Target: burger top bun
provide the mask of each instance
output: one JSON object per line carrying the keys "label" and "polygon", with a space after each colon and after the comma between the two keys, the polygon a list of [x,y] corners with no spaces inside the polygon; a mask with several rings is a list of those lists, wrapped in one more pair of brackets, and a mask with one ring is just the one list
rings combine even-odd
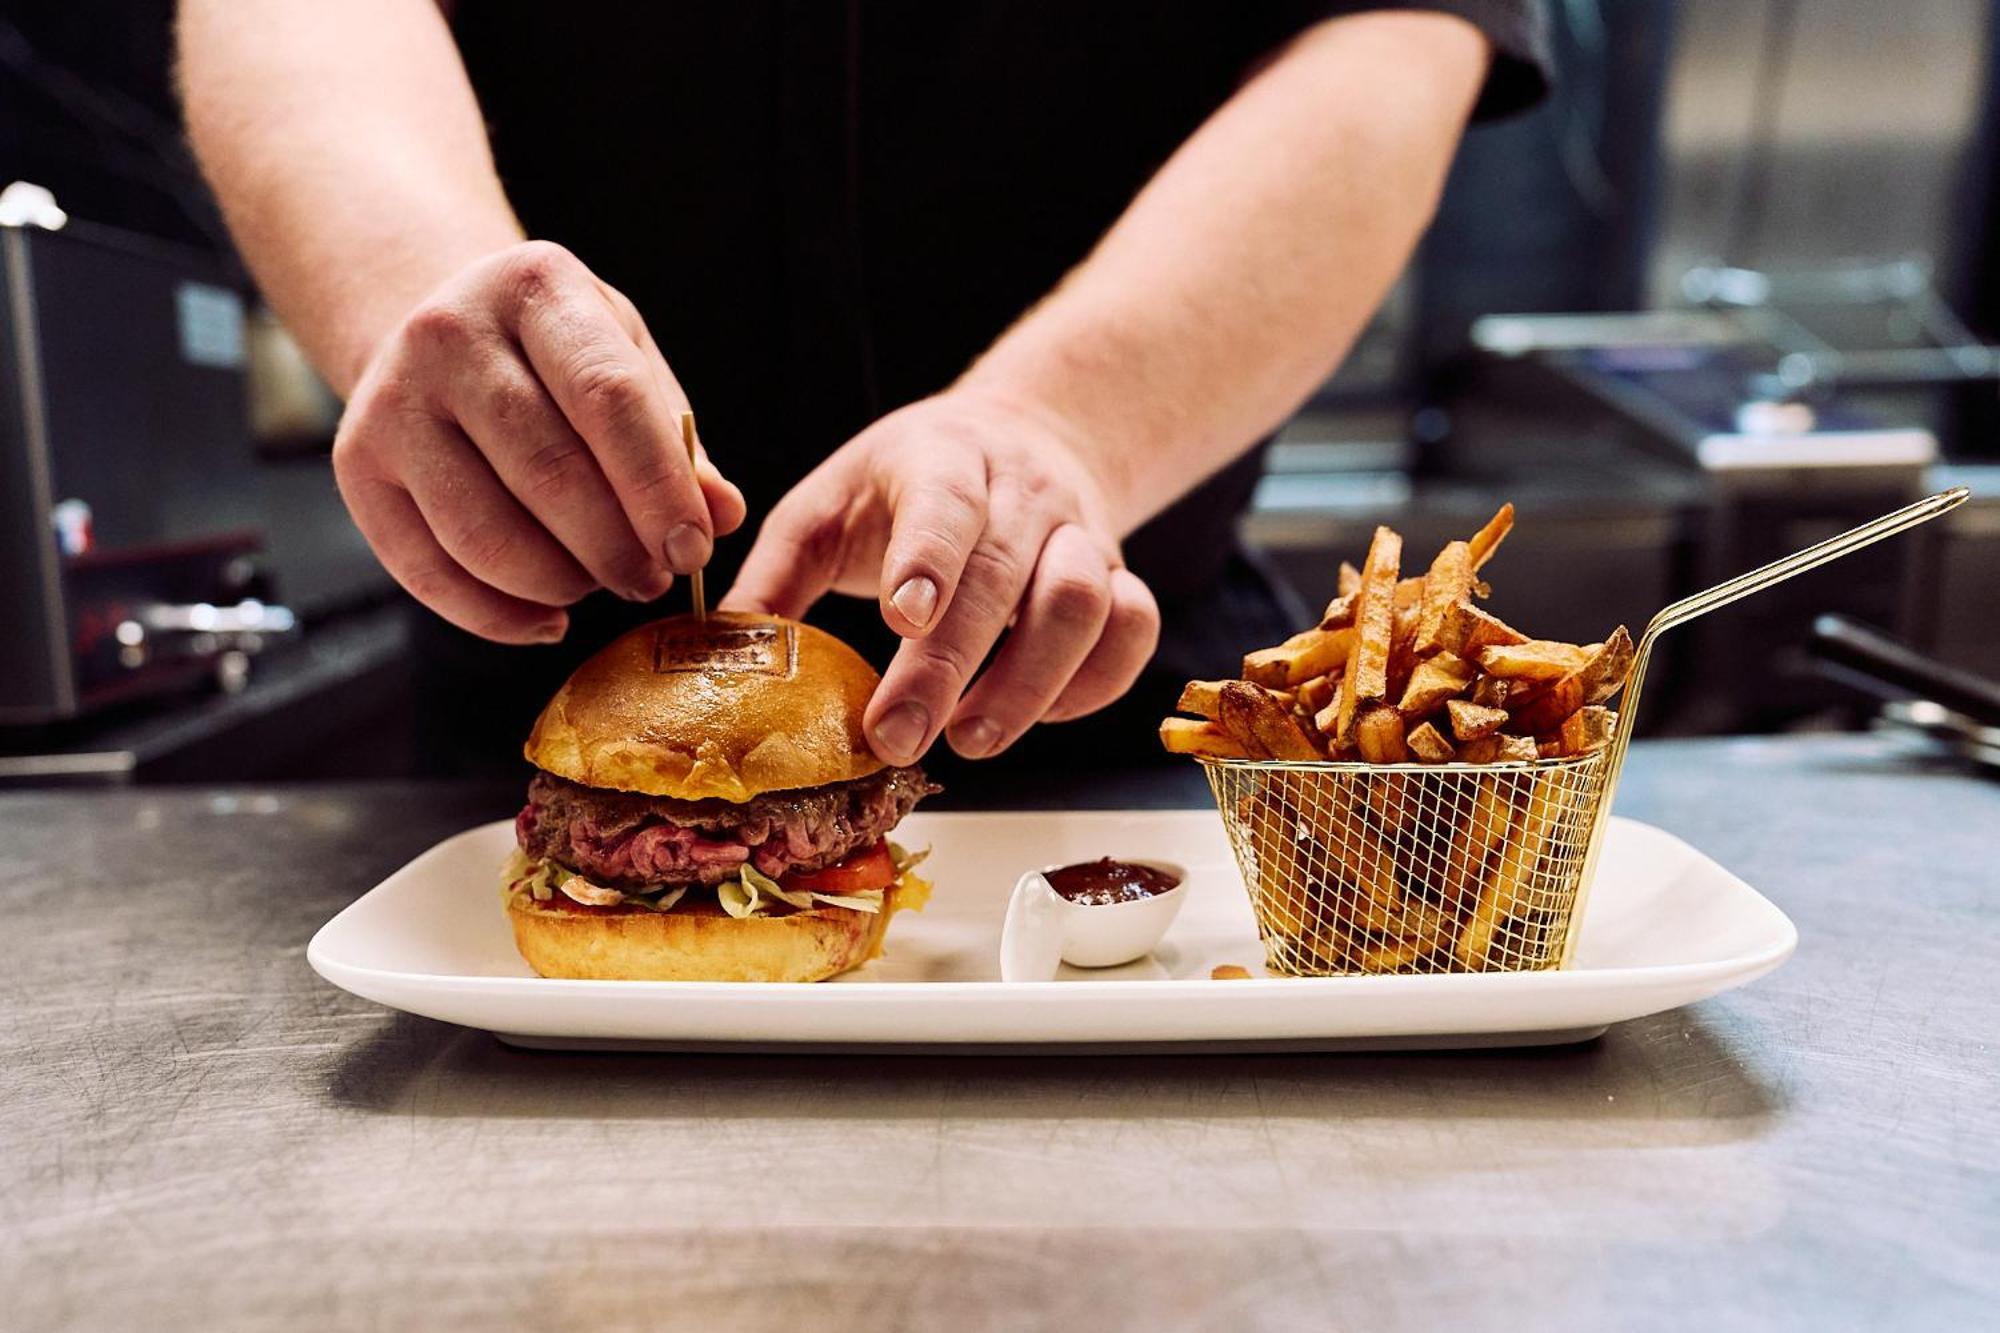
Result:
{"label": "burger top bun", "polygon": [[717,612],[703,622],[689,615],[669,618],[626,632],[581,665],[542,710],[523,749],[526,758],[541,769],[579,784],[686,800],[715,798],[742,803],[768,791],[819,786],[867,776],[886,767],[867,747],[861,727],[862,712],[880,677],[859,654],[831,634],[798,622],[765,615]]}

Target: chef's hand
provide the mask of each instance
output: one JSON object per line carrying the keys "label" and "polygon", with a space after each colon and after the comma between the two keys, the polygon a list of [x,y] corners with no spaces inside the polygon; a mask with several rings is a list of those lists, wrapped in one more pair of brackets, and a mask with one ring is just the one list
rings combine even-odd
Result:
{"label": "chef's hand", "polygon": [[742,523],[744,499],[705,459],[691,471],[678,425],[687,399],[633,305],[561,246],[533,240],[487,257],[458,273],[418,305],[382,343],[352,394],[332,451],[336,481],[358,527],[390,573],[415,597],[464,630],[504,642],[554,641],[568,628],[564,608],[600,585],[632,600],[650,600],[708,559],[714,537]]}
{"label": "chef's hand", "polygon": [[[896,765],[916,760],[946,727],[952,748],[971,759],[997,754],[1038,721],[1061,721],[1096,710],[1127,690],[1158,641],[1158,610],[1144,583],[1123,567],[1103,485],[1052,415],[981,389],[960,387],[901,409],[860,433],[798,484],[767,517],[724,606],[796,617],[827,591],[877,596],[886,624],[905,639],[863,716],[876,755]],[[972,676],[1011,624],[1003,646],[976,683]]]}

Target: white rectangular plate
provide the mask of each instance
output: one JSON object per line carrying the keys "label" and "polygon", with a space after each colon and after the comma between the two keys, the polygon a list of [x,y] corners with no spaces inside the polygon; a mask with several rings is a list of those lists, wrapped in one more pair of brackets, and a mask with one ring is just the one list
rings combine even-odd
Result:
{"label": "white rectangular plate", "polygon": [[[576,981],[537,978],[516,953],[500,902],[497,870],[513,845],[511,822],[496,822],[452,837],[423,853],[321,927],[306,954],[319,975],[356,995],[414,1014],[493,1031],[519,1044],[573,1046],[637,1043],[686,1049],[714,1045],[956,1047],[1071,1045],[1474,1045],[1579,1040],[1620,1021],[1674,1008],[1754,979],[1783,962],[1797,942],[1794,926],[1774,905],[1701,853],[1663,831],[1625,819],[1612,820],[1573,969],[1545,973],[1304,979],[1267,977],[1245,892],[1214,812],[1188,811],[915,814],[898,827],[898,841],[933,848],[925,871],[938,885],[927,911],[897,915],[883,959],[823,984]],[[1152,957],[1097,972],[1066,968],[1053,982],[1004,984],[998,980],[998,939],[1008,896],[1022,869],[1107,855],[1174,860],[1189,868],[1189,893],[1182,913]],[[1210,968],[1227,962],[1248,967],[1254,980],[1210,981]]]}

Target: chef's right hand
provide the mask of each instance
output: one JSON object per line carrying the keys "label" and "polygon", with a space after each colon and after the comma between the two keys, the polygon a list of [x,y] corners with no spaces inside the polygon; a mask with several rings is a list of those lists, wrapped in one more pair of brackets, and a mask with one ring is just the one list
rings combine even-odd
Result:
{"label": "chef's right hand", "polygon": [[566,607],[599,586],[636,601],[661,596],[673,577],[705,565],[715,537],[742,524],[742,494],[703,457],[691,470],[678,425],[688,401],[632,303],[557,244],[532,240],[479,260],[424,299],[378,348],[352,395],[333,446],[334,477],[357,525],[388,571],[414,596],[453,624],[490,639],[515,643],[554,641],[567,631]]}

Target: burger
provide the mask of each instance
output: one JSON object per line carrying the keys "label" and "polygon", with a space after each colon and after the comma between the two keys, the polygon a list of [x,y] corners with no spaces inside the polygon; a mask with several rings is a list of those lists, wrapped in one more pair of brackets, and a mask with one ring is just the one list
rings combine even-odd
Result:
{"label": "burger", "polygon": [[917,766],[889,767],[868,750],[861,728],[862,711],[880,678],[848,644],[809,625],[770,616],[719,613],[663,620],[622,635],[579,667],[540,713],[523,751],[537,770],[516,821],[517,848],[503,872],[505,908],[520,954],[545,978],[815,982],[878,957],[893,913],[923,907],[930,885],[912,872],[917,860],[887,837],[922,797],[936,790]]}

